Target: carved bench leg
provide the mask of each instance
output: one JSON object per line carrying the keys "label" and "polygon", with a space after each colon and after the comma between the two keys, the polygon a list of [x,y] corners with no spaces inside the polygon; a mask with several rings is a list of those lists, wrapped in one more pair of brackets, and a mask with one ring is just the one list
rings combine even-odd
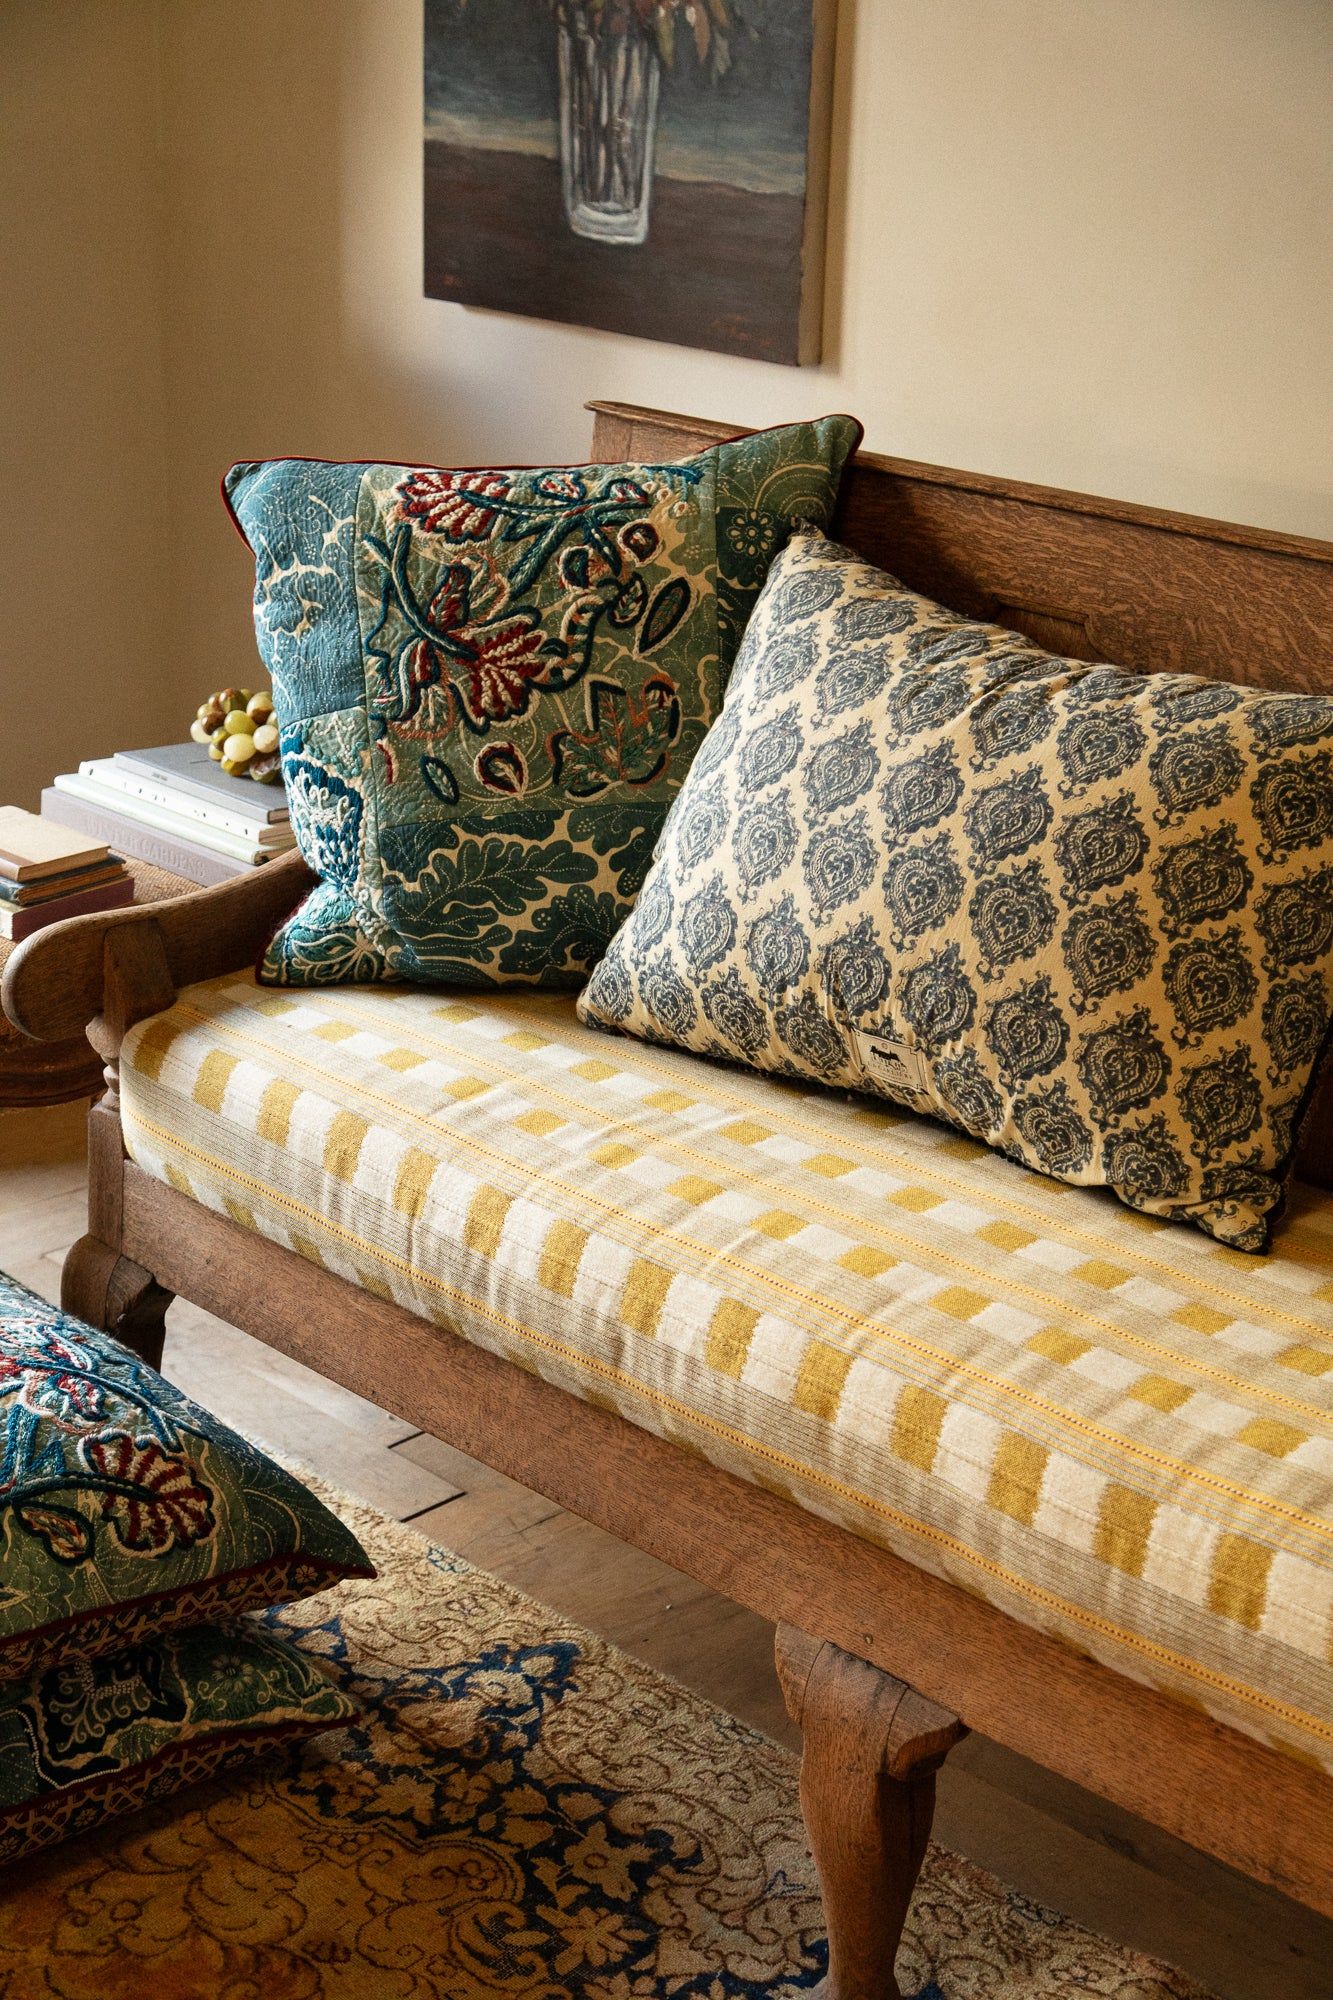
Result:
{"label": "carved bench leg", "polygon": [[88,1140],[89,1195],[88,1210],[89,1231],[68,1251],[62,1273],[61,1300],[64,1310],[113,1335],[151,1366],[160,1368],[165,1331],[164,1316],[174,1296],[157,1283],[153,1274],[121,1253],[124,1151],[119,1118],[118,1079],[114,1064],[108,1062],[105,1094],[89,1111]]}
{"label": "carved bench leg", "polygon": [[876,1667],[790,1626],[779,1625],[776,1637],[776,1663],[788,1711],[802,1731],[801,1797],[805,1823],[822,1891],[828,1937],[828,1971],[817,2000],[901,2000],[893,1963],[924,1857],[934,1808],[935,1775],[947,1752],[967,1731],[959,1719]]}
{"label": "carved bench leg", "polygon": [[84,1235],[69,1250],[62,1270],[61,1301],[64,1310],[113,1335],[152,1367],[160,1367],[165,1333],[164,1318],[174,1296],[158,1284],[151,1273],[91,1235]]}

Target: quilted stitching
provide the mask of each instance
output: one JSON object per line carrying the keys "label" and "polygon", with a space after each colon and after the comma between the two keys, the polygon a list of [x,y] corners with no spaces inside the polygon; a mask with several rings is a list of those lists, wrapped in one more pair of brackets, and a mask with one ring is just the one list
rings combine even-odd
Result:
{"label": "quilted stitching", "polygon": [[256,631],[281,715],[283,770],[297,841],[321,883],[266,951],[262,976],[273,984],[365,983],[395,977],[476,985],[576,983],[601,954],[632,904],[681,776],[716,714],[741,635],[769,563],[796,518],[829,521],[843,463],[859,436],[853,420],[835,417],[740,438],[675,464],[476,471],[294,460],[234,466],[227,481],[229,504],[256,557]]}

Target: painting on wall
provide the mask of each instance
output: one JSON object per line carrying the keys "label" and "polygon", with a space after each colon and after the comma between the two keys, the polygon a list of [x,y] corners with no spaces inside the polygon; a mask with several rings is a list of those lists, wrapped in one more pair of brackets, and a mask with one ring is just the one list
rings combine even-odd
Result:
{"label": "painting on wall", "polygon": [[425,0],[425,289],[427,296],[786,363],[818,359],[822,313],[823,245],[835,0]]}

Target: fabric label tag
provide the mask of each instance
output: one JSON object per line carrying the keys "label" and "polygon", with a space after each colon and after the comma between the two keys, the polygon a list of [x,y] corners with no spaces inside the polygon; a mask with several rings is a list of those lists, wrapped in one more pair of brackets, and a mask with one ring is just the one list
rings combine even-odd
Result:
{"label": "fabric label tag", "polygon": [[852,1031],[861,1067],[878,1089],[918,1097],[929,1096],[930,1068],[924,1053],[903,1039],[886,1034]]}

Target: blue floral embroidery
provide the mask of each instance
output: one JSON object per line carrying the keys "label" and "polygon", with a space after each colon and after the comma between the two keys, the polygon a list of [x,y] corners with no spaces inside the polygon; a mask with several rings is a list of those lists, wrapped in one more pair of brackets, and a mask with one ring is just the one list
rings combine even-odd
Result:
{"label": "blue floral embroidery", "polygon": [[[857,426],[834,418],[732,440],[679,464],[463,470],[362,463],[331,466],[296,460],[236,466],[226,481],[234,516],[256,554],[256,631],[284,724],[283,760],[297,841],[323,886],[345,890],[351,909],[320,893],[270,943],[260,977],[292,985],[387,976],[473,985],[578,983],[604,951],[640,889],[646,857],[621,841],[626,814],[638,814],[655,841],[690,762],[718,715],[727,676],[768,566],[798,515],[827,521]],[[465,914],[457,920],[426,879],[440,853],[439,882],[466,881]],[[494,842],[517,805],[531,807],[541,833],[507,822],[501,851]]]}
{"label": "blue floral embroidery", "polygon": [[355,880],[360,862],[360,846],[363,806],[359,792],[336,772],[302,754],[289,754],[284,760],[284,780],[291,812],[308,829],[306,858],[326,882],[346,891]]}

